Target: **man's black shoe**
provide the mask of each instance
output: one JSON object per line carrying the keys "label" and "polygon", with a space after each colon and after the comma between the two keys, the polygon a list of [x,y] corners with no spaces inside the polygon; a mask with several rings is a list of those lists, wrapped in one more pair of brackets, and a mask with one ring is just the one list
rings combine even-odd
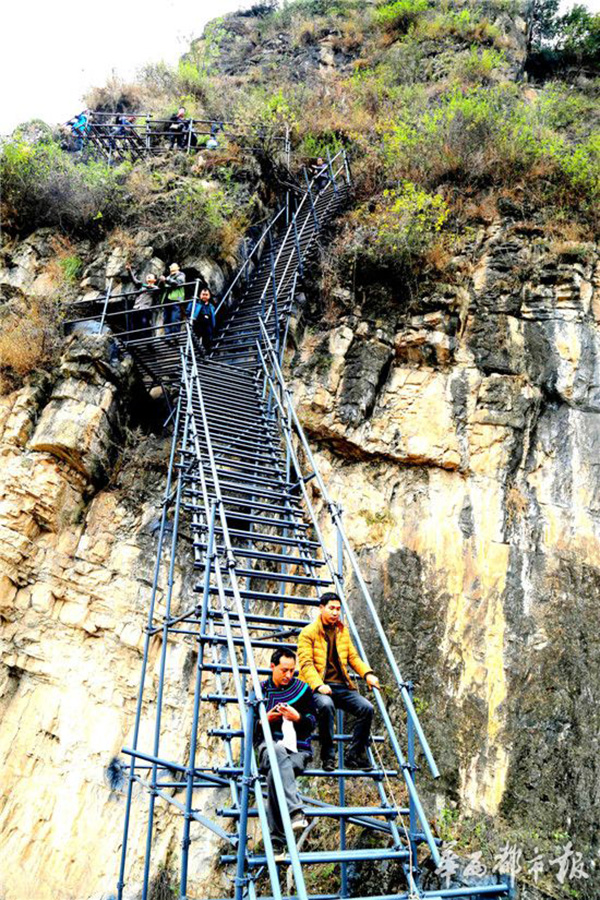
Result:
{"label": "man's black shoe", "polygon": [[359,770],[370,770],[374,767],[365,754],[360,754],[348,753],[348,754],[344,761],[344,767],[348,769]]}
{"label": "man's black shoe", "polygon": [[324,771],[329,772],[335,771],[336,767],[336,761],[334,757],[328,758],[322,761],[322,767]]}

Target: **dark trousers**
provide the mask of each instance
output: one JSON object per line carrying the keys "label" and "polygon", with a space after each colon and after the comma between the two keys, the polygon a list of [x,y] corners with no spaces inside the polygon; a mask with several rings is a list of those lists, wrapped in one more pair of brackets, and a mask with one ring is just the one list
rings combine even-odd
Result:
{"label": "dark trousers", "polygon": [[164,321],[166,334],[179,333],[181,326],[180,324],[181,320],[181,311],[179,306],[167,306],[164,310]]}
{"label": "dark trousers", "polygon": [[[285,748],[282,741],[278,741],[275,745],[278,766],[282,781],[287,805],[290,815],[303,809],[303,805],[299,795],[296,783],[296,776],[302,773],[311,757],[310,752],[292,752]],[[260,772],[267,774],[267,815],[271,836],[280,838],[284,836],[282,820],[273,777],[265,742],[258,746],[258,759]]]}
{"label": "dark trousers", "polygon": [[336,709],[340,709],[351,714],[356,718],[349,751],[353,754],[360,755],[364,753],[368,743],[374,711],[373,705],[356,690],[353,690],[342,684],[328,683],[333,692],[330,696],[315,691],[313,697],[317,712],[322,760],[335,758],[334,729],[335,713]]}
{"label": "dark trousers", "polygon": [[211,348],[213,337],[213,328],[211,319],[198,316],[194,324],[194,329],[198,337],[202,342],[205,352],[209,353]]}
{"label": "dark trousers", "polygon": [[133,340],[145,338],[152,335],[150,328],[152,312],[147,309],[135,309],[134,307],[132,318],[132,328],[138,332],[131,336]]}

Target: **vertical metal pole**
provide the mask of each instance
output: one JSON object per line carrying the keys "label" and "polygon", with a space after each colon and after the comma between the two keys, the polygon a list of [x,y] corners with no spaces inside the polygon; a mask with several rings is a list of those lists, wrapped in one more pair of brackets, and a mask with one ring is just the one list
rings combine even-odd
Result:
{"label": "vertical metal pole", "polygon": [[[348,897],[348,881],[347,864],[343,861],[340,865],[341,878],[340,895],[343,898]],[[339,821],[340,849],[343,852],[346,848],[346,819],[342,814]],[[338,779],[339,787],[339,804],[343,809],[346,805],[345,778],[342,774]],[[343,734],[344,726],[344,716],[342,710],[337,710],[336,714],[337,720],[337,729],[339,737]],[[338,739],[339,766],[340,770],[344,768],[344,742]]]}
{"label": "vertical metal pole", "polygon": [[279,351],[280,338],[278,304],[276,271],[273,253],[271,253],[271,266],[272,288],[274,305],[275,327],[275,344],[276,352]]}
{"label": "vertical metal pole", "polygon": [[194,699],[193,720],[189,755],[184,824],[182,844],[182,863],[181,868],[180,891],[181,900],[185,900],[187,892],[188,863],[190,839],[191,813],[198,727],[204,652],[204,636],[206,632],[206,624],[208,616],[208,605],[211,569],[214,552],[214,541],[216,509],[214,502],[211,507],[208,539],[205,563],[205,572],[200,630]]}
{"label": "vertical metal pole", "polygon": [[351,175],[346,151],[344,149],[343,153],[344,165],[347,184],[351,184]]}
{"label": "vertical metal pole", "polygon": [[188,121],[188,134],[187,147],[187,151],[188,155],[190,153],[191,145],[192,132],[193,122],[194,121],[191,117]]}
{"label": "vertical metal pole", "polygon": [[329,150],[327,150],[327,156],[328,168],[331,181],[333,185],[334,191],[337,195],[338,191],[338,188],[336,183],[335,176],[332,164]]}
{"label": "vertical metal pole", "polygon": [[[153,748],[153,755],[156,759],[159,755],[160,737],[160,731],[165,680],[166,663],[168,643],[168,632],[174,581],[174,573],[183,482],[183,478],[178,478],[177,489],[171,544],[166,601],[159,672],[159,681],[156,702],[156,715]],[[156,785],[158,766],[155,762],[152,769],[150,792],[149,815],[147,830],[146,849],[142,893],[142,900],[147,900],[149,883],[154,811],[156,799]]]}
{"label": "vertical metal pole", "polygon": [[319,223],[312,194],[310,183],[306,169],[304,169],[304,173],[307,187],[307,190],[309,198],[315,224],[315,230],[318,231],[319,229]]}
{"label": "vertical metal pole", "polygon": [[[411,873],[416,885],[418,882],[417,844],[415,838],[418,820],[414,800],[409,792],[409,838],[411,847],[412,863],[413,872]],[[416,788],[415,742],[415,731],[413,723],[410,716],[407,716],[407,755],[413,781]],[[414,686],[411,682],[407,682],[407,689],[412,700],[414,693]]]}
{"label": "vertical metal pole", "polygon": [[337,505],[338,520],[336,524],[337,546],[337,572],[341,583],[343,583],[343,573],[344,551],[344,545],[341,530],[341,521],[342,511],[341,507]]}
{"label": "vertical metal pole", "polygon": [[295,212],[292,219],[294,234],[295,242],[298,258],[298,267],[301,275],[303,275],[303,262],[301,250],[298,233],[297,222],[297,218]]}
{"label": "vertical metal pole", "polygon": [[[338,525],[337,530],[337,568],[339,579],[343,584],[343,556],[344,550],[340,532]],[[348,896],[348,876],[346,863],[341,863],[341,897],[344,898]],[[346,850],[346,820],[344,816],[340,816],[340,851]],[[339,780],[339,799],[340,807],[344,808],[346,804],[345,779],[342,775]],[[344,718],[342,710],[338,710],[337,714],[338,722],[338,731],[340,735],[343,734],[344,726]],[[344,744],[341,740],[339,743],[339,763],[340,769],[344,769]]]}
{"label": "vertical metal pole", "polygon": [[[132,744],[133,750],[137,749],[142,714],[145,679],[149,657],[150,641],[150,628],[152,624],[164,541],[166,532],[166,526],[174,467],[174,461],[177,444],[182,403],[180,398],[177,406],[166,487],[158,541],[156,561],[154,571],[151,598],[142,665]],[[131,759],[125,818],[123,832],[123,837],[117,894],[118,900],[122,900],[125,883],[125,872],[130,818],[135,766],[136,757],[132,755]]]}
{"label": "vertical metal pole", "polygon": [[256,701],[253,691],[249,697],[246,723],[242,788],[240,815],[238,835],[237,862],[235,884],[235,900],[243,900],[245,881],[245,869],[247,846],[247,834],[250,788],[254,781],[252,773],[253,737],[254,725],[254,709]]}
{"label": "vertical metal pole", "polygon": [[102,333],[106,316],[108,303],[111,294],[112,288],[113,278],[109,279],[109,283],[106,295],[100,322],[100,333]]}
{"label": "vertical metal pole", "polygon": [[193,334],[193,329],[195,318],[195,313],[199,291],[199,279],[196,279],[192,301],[192,305],[190,315],[190,322],[189,320],[191,334]]}

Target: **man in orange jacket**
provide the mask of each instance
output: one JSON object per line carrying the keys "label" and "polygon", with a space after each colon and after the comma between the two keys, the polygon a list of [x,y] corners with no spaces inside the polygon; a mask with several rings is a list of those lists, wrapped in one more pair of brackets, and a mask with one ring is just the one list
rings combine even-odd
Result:
{"label": "man in orange jacket", "polygon": [[341,709],[354,715],[356,722],[345,764],[349,769],[371,769],[371,764],[366,754],[374,711],[372,704],[358,692],[348,675],[348,666],[365,679],[370,688],[380,688],[378,678],[359,655],[352,641],[347,627],[340,621],[341,605],[339,597],[334,593],[326,593],[320,599],[319,617],[300,632],[298,643],[299,677],[311,687],[318,718],[322,766],[327,771],[333,771],[336,766],[333,730],[336,709]]}

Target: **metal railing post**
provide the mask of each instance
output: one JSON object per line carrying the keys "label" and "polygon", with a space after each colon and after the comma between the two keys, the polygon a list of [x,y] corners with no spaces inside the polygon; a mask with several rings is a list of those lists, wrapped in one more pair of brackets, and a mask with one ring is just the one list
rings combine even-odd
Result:
{"label": "metal railing post", "polygon": [[[417,869],[417,843],[415,838],[417,831],[417,815],[415,805],[411,796],[409,794],[409,837],[411,848],[412,857],[414,861],[413,869]],[[415,746],[415,732],[413,723],[410,717],[407,717],[407,756],[413,780],[416,787],[416,769]],[[414,693],[414,687],[412,682],[407,682],[407,689],[412,700]],[[415,878],[417,873],[413,871]]]}
{"label": "metal railing post", "polygon": [[298,267],[301,275],[303,275],[303,262],[300,243],[298,233],[298,229],[297,224],[296,215],[294,215],[292,220],[293,224],[295,243],[297,253],[298,257]]}
{"label": "metal railing post", "polygon": [[330,179],[333,185],[335,195],[339,193],[339,190],[336,181],[335,174],[333,168],[330,153],[327,149],[327,158],[328,168],[330,176]]}
{"label": "metal railing post", "polygon": [[[143,693],[149,657],[151,627],[154,615],[162,557],[163,547],[165,538],[168,513],[172,491],[172,485],[175,468],[174,464],[182,405],[180,399],[177,406],[174,428],[174,435],[171,448],[167,481],[164,498],[153,579],[142,665],[132,743],[133,749],[137,751],[143,705]],[[117,891],[118,900],[123,900],[123,889],[125,885],[125,871],[135,767],[136,758],[132,755],[130,766],[121,858]]]}
{"label": "metal railing post", "polygon": [[279,342],[280,338],[279,327],[279,322],[278,299],[277,288],[276,269],[272,251],[270,255],[271,261],[271,269],[272,289],[274,306],[275,324],[275,343],[276,351],[279,352]]}
{"label": "metal railing post", "polygon": [[308,196],[309,196],[310,203],[315,225],[315,230],[319,231],[320,227],[318,218],[312,194],[311,186],[306,169],[303,169],[304,173],[306,182]]}
{"label": "metal railing post", "polygon": [[235,883],[235,900],[243,900],[244,894],[244,886],[246,882],[245,871],[247,844],[247,832],[250,789],[254,782],[254,776],[252,771],[253,739],[256,699],[253,691],[247,703],[247,713],[245,727],[245,738],[241,802],[240,807],[240,817],[238,829],[238,836],[237,861]]}
{"label": "metal railing post", "polygon": [[182,842],[182,861],[180,883],[180,890],[181,900],[185,900],[187,892],[188,860],[189,854],[192,801],[198,730],[199,713],[204,655],[204,643],[203,636],[206,631],[206,624],[208,616],[208,606],[211,566],[214,555],[214,545],[216,510],[214,502],[211,507],[208,539],[207,546],[199,645],[196,672],[192,729],[190,744],[186,794],[184,826]]}
{"label": "metal railing post", "polygon": [[109,280],[109,285],[106,293],[105,300],[101,317],[100,322],[100,326],[99,333],[102,334],[106,317],[108,303],[111,295],[113,279],[111,277]]}
{"label": "metal railing post", "polygon": [[351,175],[347,152],[344,150],[343,154],[344,166],[347,184],[351,184]]}

